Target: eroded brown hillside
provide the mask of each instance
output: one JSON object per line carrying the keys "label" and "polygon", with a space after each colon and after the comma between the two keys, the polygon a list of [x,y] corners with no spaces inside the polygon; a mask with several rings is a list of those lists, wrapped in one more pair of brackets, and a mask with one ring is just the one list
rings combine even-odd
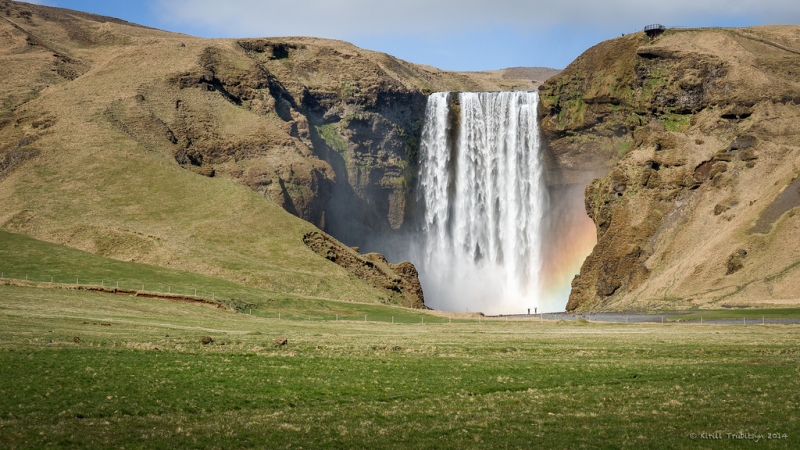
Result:
{"label": "eroded brown hillside", "polygon": [[[427,94],[434,91],[535,88],[547,72],[516,69],[486,73],[459,74],[407,63],[385,54],[364,50],[344,42],[310,38],[285,38],[226,40],[205,40],[138,27],[122,21],[72,11],[3,1],[0,5],[4,38],[3,65],[9,69],[3,93],[2,123],[21,122],[25,103],[46,92],[80,77],[103,91],[92,95],[104,98],[102,113],[106,121],[149,150],[171,155],[178,164],[200,175],[230,177],[276,202],[289,212],[356,244],[365,234],[401,228],[408,213],[407,203],[415,178],[419,135]],[[28,112],[39,117],[27,119],[47,126],[67,112],[54,108]],[[17,133],[4,139],[7,147],[27,137]]]}
{"label": "eroded brown hillside", "polygon": [[586,209],[597,226],[598,243],[574,281],[568,309],[608,308],[687,308],[697,306],[775,306],[800,303],[800,279],[796,276],[800,261],[800,219],[795,214],[800,203],[797,191],[800,157],[800,26],[750,28],[671,30],[652,42],[641,33],[607,41],[591,49],[541,88],[543,124],[552,160],[551,183],[584,183],[600,175],[586,187]]}
{"label": "eroded brown hillside", "polygon": [[[383,264],[377,255],[356,256],[355,260],[387,269],[367,272],[338,268],[311,251],[302,240],[314,227],[275,213],[272,203],[349,243],[358,246],[365,237],[401,229],[408,219],[415,181],[418,141],[427,94],[442,90],[533,89],[549,71],[520,69],[460,74],[408,63],[385,54],[364,50],[344,42],[311,38],[203,39],[146,28],[115,19],[56,8],[0,0],[0,60],[4,77],[0,96],[0,227],[111,257],[213,274],[280,292],[344,299],[375,299],[422,307],[422,296],[413,266]],[[264,204],[235,189],[240,185],[271,201]],[[349,255],[353,251],[337,242],[334,247]],[[350,279],[355,276],[367,281],[366,287]]]}
{"label": "eroded brown hillside", "polygon": [[[405,213],[402,186],[409,175],[407,159],[413,117],[424,102],[423,90],[476,86],[467,76],[420,68],[385,55],[364,51],[346,43],[311,39],[273,40],[206,40],[141,27],[114,19],[73,11],[2,0],[0,4],[0,58],[4,76],[0,98],[0,227],[115,258],[185,269],[255,285],[271,291],[341,300],[380,301],[422,306],[422,293],[413,284],[417,273],[402,265],[361,279],[316,254],[302,239],[315,228],[278,210],[265,196],[292,213],[326,229],[332,199],[353,202],[353,218],[370,217],[370,226],[399,226]],[[262,195],[260,199],[237,187],[238,183]]]}

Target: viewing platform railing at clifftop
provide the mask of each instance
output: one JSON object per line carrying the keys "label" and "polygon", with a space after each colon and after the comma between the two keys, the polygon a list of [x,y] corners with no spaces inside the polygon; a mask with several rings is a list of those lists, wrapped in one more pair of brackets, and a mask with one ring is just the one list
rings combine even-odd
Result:
{"label": "viewing platform railing at clifftop", "polygon": [[659,24],[653,24],[645,26],[644,31],[646,35],[652,39],[652,38],[656,37],[661,34],[666,30],[666,26]]}

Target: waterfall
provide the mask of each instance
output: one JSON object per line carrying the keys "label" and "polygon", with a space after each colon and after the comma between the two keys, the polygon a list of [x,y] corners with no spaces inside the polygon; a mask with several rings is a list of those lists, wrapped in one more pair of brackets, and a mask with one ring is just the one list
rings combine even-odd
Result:
{"label": "waterfall", "polygon": [[425,241],[421,275],[428,305],[435,308],[456,311],[480,311],[491,314],[522,313],[539,307],[542,293],[543,241],[545,213],[548,206],[548,196],[544,180],[544,171],[539,149],[539,132],[537,118],[538,92],[496,92],[492,93],[462,93],[457,94],[435,93],[429,97],[421,142],[420,163],[420,191],[425,207],[423,227]]}

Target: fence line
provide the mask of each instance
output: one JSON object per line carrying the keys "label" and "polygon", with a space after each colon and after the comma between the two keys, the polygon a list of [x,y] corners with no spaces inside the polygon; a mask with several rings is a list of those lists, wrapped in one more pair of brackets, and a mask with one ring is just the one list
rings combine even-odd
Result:
{"label": "fence line", "polygon": [[[164,294],[165,298],[181,296],[191,297],[195,297],[199,299],[217,301],[216,292],[198,290],[194,287],[173,291],[174,284],[155,282],[149,285],[156,288],[149,290],[145,290],[148,284],[137,281],[122,282],[115,280],[102,279],[98,280],[94,279],[82,279],[76,276],[73,281],[63,282],[64,276],[57,280],[53,276],[49,276],[49,279],[31,276],[28,272],[23,276],[20,274],[14,274],[0,270],[0,280],[13,280],[67,287],[72,286],[98,287],[104,289],[131,291],[144,294]],[[226,300],[228,302],[240,300],[232,297]],[[218,300],[225,300],[222,297]],[[166,291],[163,289],[166,285]]]}

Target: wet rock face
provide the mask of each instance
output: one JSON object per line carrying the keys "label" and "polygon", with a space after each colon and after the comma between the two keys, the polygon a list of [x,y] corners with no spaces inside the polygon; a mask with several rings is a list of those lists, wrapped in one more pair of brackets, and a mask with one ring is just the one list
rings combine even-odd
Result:
{"label": "wet rock face", "polygon": [[396,264],[389,263],[383,255],[376,253],[360,254],[354,249],[344,245],[324,233],[318,232],[309,232],[303,238],[303,242],[316,253],[343,268],[353,275],[369,283],[373,286],[385,292],[384,301],[412,308],[425,308],[423,293],[416,268],[409,262],[403,262]]}
{"label": "wet rock face", "polygon": [[[384,233],[401,228],[406,222],[408,211],[407,205],[413,194],[417,170],[418,148],[417,137],[421,131],[426,97],[420,93],[384,92],[377,95],[374,104],[357,113],[346,115],[336,123],[324,125],[331,132],[320,135],[322,142],[317,142],[317,148],[325,148],[333,162],[338,177],[348,180],[349,190],[339,189],[333,192],[332,204],[352,204],[346,215],[334,210],[330,216],[335,216],[328,227],[331,233],[349,242],[362,243],[360,237],[367,233]],[[338,133],[346,143],[346,148],[335,149],[335,142],[328,142],[332,133]]]}
{"label": "wet rock face", "polygon": [[[585,209],[596,225],[598,242],[573,283],[567,310],[613,307],[646,298],[675,296],[694,299],[712,298],[708,285],[723,286],[734,278],[742,283],[752,279],[756,265],[743,262],[760,257],[738,251],[751,245],[746,234],[761,212],[755,206],[763,194],[767,205],[793,177],[798,147],[786,139],[800,133],[790,120],[793,104],[785,99],[800,96],[800,80],[788,81],[785,74],[800,63],[800,59],[783,44],[797,33],[796,27],[743,30],[669,31],[652,42],[643,35],[632,35],[598,44],[540,88],[543,138],[549,157],[548,184],[586,183]],[[777,259],[791,263],[789,250]],[[770,246],[760,241],[758,249]]]}

